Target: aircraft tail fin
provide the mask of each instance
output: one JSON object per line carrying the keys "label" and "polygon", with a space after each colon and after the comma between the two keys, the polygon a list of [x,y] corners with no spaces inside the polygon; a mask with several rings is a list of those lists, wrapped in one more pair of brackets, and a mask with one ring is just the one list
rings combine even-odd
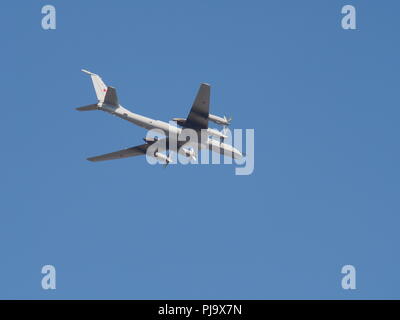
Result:
{"label": "aircraft tail fin", "polygon": [[113,87],[108,86],[107,89],[106,94],[104,98],[104,103],[107,104],[117,107],[119,106],[118,97],[116,91],[117,90]]}
{"label": "aircraft tail fin", "polygon": [[84,69],[80,70],[85,73],[90,75],[92,80],[96,95],[99,101],[103,102],[106,95],[107,89],[107,87],[102,80],[100,76]]}

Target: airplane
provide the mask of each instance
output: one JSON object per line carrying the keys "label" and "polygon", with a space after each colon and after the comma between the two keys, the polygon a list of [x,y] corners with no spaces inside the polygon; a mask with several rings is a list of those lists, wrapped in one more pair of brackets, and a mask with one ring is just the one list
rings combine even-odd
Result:
{"label": "airplane", "polygon": [[[181,128],[169,124],[169,123],[153,119],[131,112],[119,104],[119,100],[115,88],[110,86],[106,86],[100,76],[87,70],[82,69],[81,71],[91,76],[92,81],[98,101],[96,104],[92,104],[76,108],[79,111],[87,111],[100,110],[116,116],[148,130],[156,129],[161,130],[165,133],[165,145],[164,149],[160,147],[154,153],[149,155],[168,165],[172,160],[169,155],[163,153],[172,151],[183,155],[196,161],[196,153],[193,148],[187,148],[186,141],[179,141],[174,144],[166,137],[177,136],[186,128],[192,129],[199,133],[203,130],[206,130],[207,138],[196,143],[197,150],[208,148],[210,151],[214,151],[231,157],[234,159],[240,159],[243,157],[242,153],[231,145],[223,142],[227,136],[222,132],[208,127],[209,121],[225,126],[229,126],[231,119],[226,118],[213,115],[209,113],[210,95],[210,85],[202,82],[191,109],[187,118],[175,118],[173,119]],[[161,139],[144,137],[145,144],[140,145],[88,158],[89,161],[96,162],[145,155],[149,147]],[[220,137],[219,142],[211,137]]]}

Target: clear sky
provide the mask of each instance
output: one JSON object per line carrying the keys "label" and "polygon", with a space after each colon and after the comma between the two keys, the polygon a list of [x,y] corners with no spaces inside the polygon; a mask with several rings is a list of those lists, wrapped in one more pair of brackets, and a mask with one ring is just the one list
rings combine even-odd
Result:
{"label": "clear sky", "polygon": [[[400,298],[399,217],[399,146],[400,86],[399,1],[324,0],[224,1],[205,0],[135,1],[7,1],[0,4],[1,147],[0,255],[0,298],[83,299],[311,299]],[[84,158],[141,143],[147,131],[102,112],[79,113],[73,108],[97,101],[89,77],[80,72],[81,67],[99,73],[106,83],[117,88],[121,104],[132,111],[165,121],[187,115],[200,82],[206,82],[212,85],[211,110],[213,114],[233,116],[232,128],[255,128],[255,172],[249,176],[235,176],[234,165],[150,166],[143,157],[92,164]],[[57,12],[57,29],[46,31],[41,28],[41,7],[46,4],[55,5]],[[357,30],[342,30],[340,9],[348,3],[357,8]],[[57,290],[41,289],[41,267],[47,264],[55,265],[57,272]],[[341,289],[341,267],[347,264],[355,265],[357,272],[357,290]]]}

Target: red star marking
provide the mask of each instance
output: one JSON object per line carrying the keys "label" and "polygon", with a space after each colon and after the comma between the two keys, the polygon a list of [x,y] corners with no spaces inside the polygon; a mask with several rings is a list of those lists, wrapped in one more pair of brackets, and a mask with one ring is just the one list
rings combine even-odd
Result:
{"label": "red star marking", "polygon": [[102,90],[105,92],[108,90],[104,89]]}

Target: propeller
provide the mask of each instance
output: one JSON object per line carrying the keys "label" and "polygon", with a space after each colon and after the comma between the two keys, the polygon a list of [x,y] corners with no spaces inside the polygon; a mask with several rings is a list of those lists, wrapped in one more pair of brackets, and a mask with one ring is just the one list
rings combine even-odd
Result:
{"label": "propeller", "polygon": [[196,152],[195,151],[193,147],[189,150],[191,150],[191,159],[197,162]]}
{"label": "propeller", "polygon": [[165,169],[171,161],[170,154],[169,150],[166,154],[167,158],[166,156],[165,164],[163,165]]}
{"label": "propeller", "polygon": [[230,125],[230,124],[233,119],[232,117],[228,118],[224,115],[223,117],[227,124],[226,126]]}
{"label": "propeller", "polygon": [[[221,132],[222,132],[226,137],[227,133],[228,128],[227,128],[230,124],[232,120],[232,117],[227,118],[225,115],[223,117],[226,122],[225,126],[224,124],[223,127],[223,128]],[[223,143],[224,139],[224,138],[222,138],[221,140]]]}
{"label": "propeller", "polygon": [[164,166],[163,164],[164,168],[167,168],[168,164],[170,163],[169,158],[169,154],[167,154],[167,161],[166,159]]}
{"label": "propeller", "polygon": [[195,161],[197,161],[196,154],[196,153],[193,147],[189,147],[188,149],[187,147],[188,154],[190,158],[191,159]]}
{"label": "propeller", "polygon": [[180,150],[180,153],[191,159],[195,161],[197,161],[196,154],[196,153],[193,147],[185,148],[184,146],[184,148]]}

